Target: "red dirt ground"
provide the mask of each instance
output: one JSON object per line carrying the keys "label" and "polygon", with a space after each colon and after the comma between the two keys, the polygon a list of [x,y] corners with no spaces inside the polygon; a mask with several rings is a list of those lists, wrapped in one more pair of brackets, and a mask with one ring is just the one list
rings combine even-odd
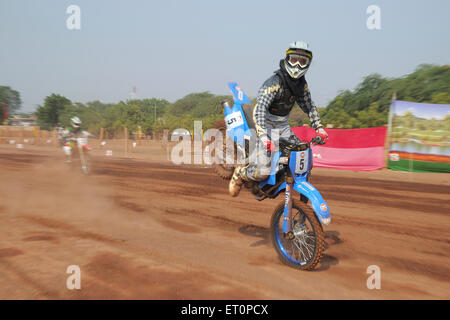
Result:
{"label": "red dirt ground", "polygon": [[[312,272],[297,271],[280,263],[270,241],[268,228],[272,212],[281,199],[258,202],[246,189],[236,200],[227,195],[227,183],[216,176],[212,169],[190,166],[176,166],[162,160],[147,162],[140,160],[108,158],[96,154],[93,160],[93,174],[89,176],[67,171],[63,165],[61,151],[40,148],[14,149],[9,146],[0,146],[0,299],[450,299],[450,183],[447,174],[422,174],[384,171],[372,172],[354,172],[314,169],[311,182],[321,191],[332,212],[332,225],[325,227],[327,247],[322,263]],[[81,267],[81,290],[66,289],[67,268],[70,264]],[[368,290],[366,268],[377,264],[381,269],[381,290]]]}

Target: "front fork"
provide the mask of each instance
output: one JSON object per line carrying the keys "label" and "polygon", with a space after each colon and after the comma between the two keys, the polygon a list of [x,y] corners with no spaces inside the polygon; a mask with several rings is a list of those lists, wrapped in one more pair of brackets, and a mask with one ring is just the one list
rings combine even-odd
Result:
{"label": "front fork", "polygon": [[84,151],[82,145],[78,144],[77,145],[78,151],[82,166],[86,165],[85,164],[84,154],[83,151]]}
{"label": "front fork", "polygon": [[286,177],[286,178],[285,201],[283,219],[283,224],[282,229],[284,234],[286,235],[291,232],[291,219],[292,203],[291,192],[293,185],[293,178],[291,177]]}

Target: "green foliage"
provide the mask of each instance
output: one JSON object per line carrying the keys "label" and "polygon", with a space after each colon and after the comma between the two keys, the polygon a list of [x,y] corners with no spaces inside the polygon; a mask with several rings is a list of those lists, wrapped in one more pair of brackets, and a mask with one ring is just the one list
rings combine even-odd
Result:
{"label": "green foliage", "polygon": [[291,112],[289,118],[289,123],[291,127],[295,127],[304,125],[305,124],[311,125],[308,117],[300,108],[296,107],[294,107]]}
{"label": "green foliage", "polygon": [[[106,129],[106,134],[111,136],[122,131],[125,126],[130,133],[139,131],[139,126],[144,134],[160,133],[165,129],[173,130],[177,128],[185,128],[192,131],[195,120],[201,120],[203,129],[208,130],[219,120],[223,119],[221,104],[223,100],[233,101],[232,96],[219,96],[206,92],[189,94],[173,103],[158,98],[121,101],[117,103],[103,103],[99,101],[93,101],[85,104],[79,103],[73,103],[65,97],[53,94],[45,99],[44,105],[37,109],[38,123],[44,128],[53,128],[58,122],[67,127],[71,117],[77,115],[83,122],[82,127],[97,135],[101,128]],[[319,110],[322,121],[325,125],[330,124],[339,128],[360,128],[386,125],[392,94],[396,92],[398,100],[450,104],[450,70],[448,66],[421,65],[412,73],[404,77],[395,79],[388,79],[376,74],[369,75],[352,91],[348,90],[342,91],[329,103],[327,107]],[[296,106],[290,116],[290,126],[310,125],[309,117]],[[255,105],[255,98],[251,101]]]}
{"label": "green foliage", "polygon": [[432,95],[431,99],[431,103],[440,104],[448,104],[450,100],[450,92],[446,91],[448,92],[440,92]]}
{"label": "green foliage", "polygon": [[196,93],[190,94],[178,100],[169,106],[168,107],[163,119],[165,123],[165,127],[170,130],[173,130],[177,128],[185,128],[189,130],[193,130],[193,124],[195,120],[201,120],[203,129],[206,130],[212,127],[214,123],[223,118],[221,103],[224,100],[232,101],[232,96],[217,96],[207,92],[203,92],[201,93]]}
{"label": "green foliage", "polygon": [[141,127],[143,133],[151,134],[154,129],[165,113],[165,108],[169,103],[167,100],[151,99],[120,101],[118,104],[106,104],[99,101],[89,102],[85,104],[79,103],[72,104],[67,98],[53,94],[45,99],[44,106],[40,106],[37,111],[38,123],[43,129],[51,129],[60,124],[65,127],[70,126],[70,118],[77,115],[82,121],[82,127],[92,133],[98,133],[101,128],[105,128],[107,133],[111,135],[117,132],[122,132],[123,128],[127,127],[130,133],[136,131]]}
{"label": "green foliage", "polygon": [[446,104],[450,103],[450,66],[421,65],[412,73],[402,78],[388,79],[376,74],[369,75],[352,91],[347,90],[339,93],[328,105],[323,113],[322,121],[326,124],[331,124],[335,127],[346,128],[360,128],[379,126],[387,124],[388,113],[393,94],[396,93],[397,100]]}
{"label": "green foliage", "polygon": [[55,94],[46,97],[45,101],[43,106],[39,106],[36,113],[37,115],[37,122],[40,127],[44,129],[52,129],[57,126],[60,121],[60,117],[63,112],[66,108],[71,106],[71,101],[65,97]]}
{"label": "green foliage", "polygon": [[172,115],[177,116],[181,116],[190,115],[195,118],[201,118],[215,114],[220,113],[221,109],[220,108],[222,100],[226,99],[230,100],[232,98],[228,96],[217,96],[212,94],[208,92],[203,92],[201,93],[193,93],[186,96],[178,100],[174,103],[168,107],[167,112]]}
{"label": "green foliage", "polygon": [[3,105],[6,105],[8,108],[8,114],[13,114],[17,112],[17,110],[21,108],[21,101],[20,94],[18,91],[14,90],[7,86],[0,86],[0,123],[3,123],[4,119],[3,118],[4,114],[3,113]]}

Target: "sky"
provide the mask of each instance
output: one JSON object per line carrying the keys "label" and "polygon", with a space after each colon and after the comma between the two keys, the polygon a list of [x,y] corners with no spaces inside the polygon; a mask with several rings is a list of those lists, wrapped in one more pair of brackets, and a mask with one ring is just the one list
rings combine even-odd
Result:
{"label": "sky", "polygon": [[[400,77],[412,72],[422,63],[449,64],[450,0],[367,0],[266,1],[167,0],[163,1],[143,0],[0,0],[0,85],[9,86],[20,92],[23,103],[22,112],[34,111],[51,92],[63,95],[75,102],[99,101],[112,103],[128,99],[134,85],[138,98],[163,98],[172,102],[190,93],[208,91],[215,94],[230,94],[226,83],[236,81],[249,97],[255,97],[260,86],[278,67],[279,61],[290,43],[297,40],[309,43],[314,55],[312,64],[306,76],[313,99],[319,107],[324,107],[342,90],[355,88],[362,78],[372,73],[378,73],[386,77]],[[66,22],[70,15],[66,11],[70,5],[78,5],[81,11],[81,30],[68,30]],[[370,15],[366,11],[371,4],[380,7],[380,30],[368,30],[366,23]]]}

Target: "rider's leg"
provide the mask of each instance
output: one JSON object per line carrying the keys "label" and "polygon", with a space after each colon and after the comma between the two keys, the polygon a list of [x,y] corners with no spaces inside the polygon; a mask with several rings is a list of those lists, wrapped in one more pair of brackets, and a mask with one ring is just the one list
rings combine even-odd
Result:
{"label": "rider's leg", "polygon": [[229,192],[231,196],[236,197],[239,193],[241,188],[245,181],[248,181],[248,178],[246,174],[246,167],[240,166],[239,166],[235,168],[234,172],[229,184]]}
{"label": "rider's leg", "polygon": [[246,166],[238,166],[234,171],[233,175],[229,184],[229,192],[231,196],[236,197],[239,193],[242,186],[245,182],[256,181],[256,182],[265,180],[270,174],[271,162],[271,153],[268,154],[265,148],[262,144],[258,144],[256,151],[256,159],[250,156],[250,163]]}
{"label": "rider's leg", "polygon": [[72,151],[70,146],[68,146],[64,145],[63,148],[65,155],[65,161],[66,163],[70,163],[71,161],[71,155]]}
{"label": "rider's leg", "polygon": [[[258,139],[255,148],[255,152],[250,155],[250,164],[244,167],[237,167],[235,170],[229,185],[229,189],[230,195],[234,197],[238,195],[242,185],[247,181],[264,181],[270,174],[273,153],[267,153],[266,146],[261,140]],[[271,132],[271,141],[278,146],[280,137],[284,140],[289,141],[293,139],[298,139],[292,131],[289,125],[288,117],[283,117],[273,116],[273,119],[266,121],[266,126]]]}

